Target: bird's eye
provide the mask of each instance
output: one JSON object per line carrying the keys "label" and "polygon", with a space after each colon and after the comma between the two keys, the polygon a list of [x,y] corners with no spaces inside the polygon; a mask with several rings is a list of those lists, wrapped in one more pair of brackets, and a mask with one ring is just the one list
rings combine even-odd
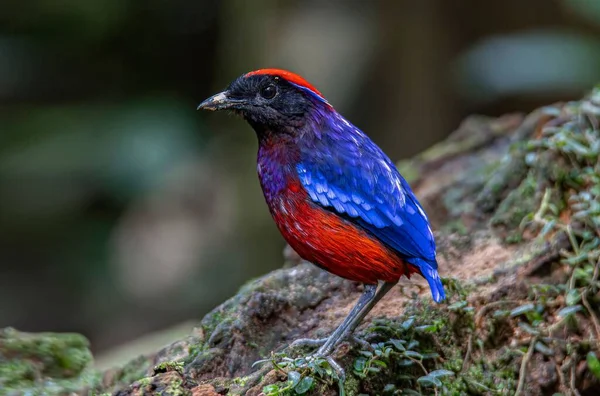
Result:
{"label": "bird's eye", "polygon": [[277,92],[277,88],[272,84],[266,86],[261,89],[260,94],[263,98],[267,99],[271,99],[274,98]]}

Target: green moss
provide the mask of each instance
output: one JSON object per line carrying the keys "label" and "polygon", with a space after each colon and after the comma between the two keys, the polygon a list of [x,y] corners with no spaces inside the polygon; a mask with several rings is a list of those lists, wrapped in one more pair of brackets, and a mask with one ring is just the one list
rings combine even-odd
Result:
{"label": "green moss", "polygon": [[491,226],[502,226],[509,231],[509,235],[514,232],[520,233],[519,226],[524,218],[529,214],[534,212],[538,205],[539,199],[536,194],[539,182],[535,173],[530,171],[527,175],[521,182],[516,189],[512,190],[508,195],[501,203],[490,221]]}
{"label": "green moss", "polygon": [[244,377],[239,377],[234,379],[233,382],[236,385],[240,387],[245,387],[250,380],[251,380],[251,376],[248,376]]}
{"label": "green moss", "polygon": [[145,356],[139,356],[120,368],[114,376],[110,384],[105,384],[110,387],[111,387],[128,385],[137,380],[145,377],[149,375],[154,361],[150,358]]}
{"label": "green moss", "polygon": [[[249,297],[253,294],[264,290],[264,285],[259,278],[248,281],[244,286],[242,286],[236,295],[225,303],[216,308],[205,316],[201,322],[200,325],[203,330],[208,342],[215,338],[215,331],[222,329],[228,328],[231,323],[236,320],[240,306],[245,304]],[[199,345],[194,351],[195,354],[205,351],[207,347],[206,345]]]}
{"label": "green moss", "polygon": [[512,394],[516,388],[515,375],[513,371],[501,368],[497,368],[493,362],[488,362],[492,365],[486,364],[485,369],[483,364],[477,364],[473,365],[456,377],[453,381],[449,381],[444,384],[443,394],[448,395],[483,394]]}
{"label": "green moss", "polygon": [[446,395],[462,395],[474,387],[487,388],[488,392],[514,390],[515,378],[508,362],[492,359],[482,359],[470,363],[470,367],[463,371],[463,365],[468,343],[475,329],[474,310],[467,302],[468,288],[462,286],[457,280],[447,281],[450,304],[446,305],[432,305],[417,299],[409,306],[401,318],[394,320],[383,318],[375,320],[372,326],[366,330],[364,337],[374,342],[374,352],[363,350],[354,362],[354,377],[359,380],[358,388],[370,394],[384,394],[386,389],[390,391],[404,389],[415,390],[423,394],[428,394],[432,391],[430,381],[435,377],[439,382],[437,392]]}
{"label": "green moss", "polygon": [[464,222],[461,218],[457,218],[459,219],[452,220],[444,224],[442,231],[446,234],[456,234],[462,236],[467,236],[469,233],[468,229]]}
{"label": "green moss", "polygon": [[99,374],[91,369],[92,356],[89,350],[89,343],[86,338],[79,334],[33,333],[23,333],[11,328],[0,330],[0,389],[36,392],[51,395],[67,391],[74,392],[93,387],[99,382]]}
{"label": "green moss", "polygon": [[61,378],[74,376],[80,373],[92,360],[92,356],[89,350],[89,342],[85,337],[79,334],[66,334],[44,333],[32,334],[19,332],[8,327],[0,332],[0,347],[3,355],[15,359],[22,359],[26,358],[35,359],[40,362],[40,367],[45,375]]}
{"label": "green moss", "polygon": [[203,319],[201,325],[204,330],[206,334],[210,336],[219,325],[233,321],[234,319],[232,316],[235,311],[232,306],[231,309],[221,310],[212,312]]}
{"label": "green moss", "polygon": [[347,395],[348,396],[357,396],[361,393],[360,390],[360,381],[357,377],[353,376],[350,376],[346,381],[344,385],[345,391]]}
{"label": "green moss", "polygon": [[184,381],[180,373],[172,372],[160,373],[150,377],[145,377],[139,379],[129,386],[128,390],[133,394],[155,395],[166,396],[186,396],[191,395],[191,391],[185,387]]}
{"label": "green moss", "polygon": [[[600,90],[596,89],[584,100],[546,109],[552,121],[538,127],[539,134],[524,144],[526,155],[527,175],[515,190],[510,193],[499,206],[491,222],[496,226],[502,225],[508,233],[508,240],[516,243],[536,237],[539,242],[531,243],[518,262],[523,263],[548,256],[549,247],[560,245],[560,256],[549,255],[556,262],[553,268],[549,262],[542,271],[550,272],[554,269],[556,274],[550,282],[529,285],[527,297],[515,302],[517,307],[499,308],[485,318],[489,342],[481,347],[490,348],[489,341],[497,338],[508,327],[508,337],[517,340],[510,327],[517,327],[532,340],[527,347],[514,348],[506,347],[502,360],[509,361],[518,359],[522,376],[508,368],[497,373],[503,378],[518,378],[512,385],[526,393],[532,385],[527,380],[528,365],[536,354],[548,356],[567,356],[568,365],[558,363],[549,369],[561,372],[560,378],[556,379],[554,389],[566,389],[581,381],[581,377],[569,368],[583,366],[585,354],[591,347],[598,353],[597,307],[599,303],[597,292],[599,287],[597,262],[600,255],[600,192],[600,132],[597,127],[600,122]],[[471,368],[474,383],[462,384],[481,388],[490,387],[495,383],[481,372]],[[559,332],[566,342],[558,343],[552,341],[552,337]],[[567,240],[569,247],[565,249],[562,241]],[[509,338],[503,345],[513,344]]]}
{"label": "green moss", "polygon": [[162,373],[170,371],[175,371],[181,374],[183,373],[184,363],[182,362],[166,361],[168,362],[163,362],[159,364],[154,367],[154,374]]}
{"label": "green moss", "polygon": [[164,391],[160,392],[160,395],[169,396],[186,396],[192,393],[183,387],[183,381],[180,377],[176,377],[171,380]]}
{"label": "green moss", "polygon": [[[508,362],[490,356],[487,362],[484,355],[472,360],[469,367],[463,371],[463,363],[469,342],[475,329],[474,308],[466,301],[474,287],[464,285],[455,279],[444,279],[449,300],[447,304],[433,305],[428,301],[417,299],[407,306],[400,318],[378,318],[358,336],[371,343],[369,349],[353,350],[340,361],[346,369],[346,380],[343,385],[345,395],[352,396],[363,394],[392,394],[406,390],[417,390],[423,394],[431,394],[433,385],[442,394],[460,394],[461,390],[479,386],[488,387],[491,392],[503,390],[514,389],[515,378]],[[313,377],[315,386],[309,395],[322,395],[338,389],[337,377],[325,360],[307,363],[281,353],[271,359],[278,369],[300,372],[303,376]],[[288,383],[281,382],[265,388],[268,394],[292,394]]]}
{"label": "green moss", "polygon": [[143,377],[145,378],[141,378],[136,381],[135,382],[140,385],[138,386],[144,387],[149,386],[151,385],[153,381],[153,377]]}

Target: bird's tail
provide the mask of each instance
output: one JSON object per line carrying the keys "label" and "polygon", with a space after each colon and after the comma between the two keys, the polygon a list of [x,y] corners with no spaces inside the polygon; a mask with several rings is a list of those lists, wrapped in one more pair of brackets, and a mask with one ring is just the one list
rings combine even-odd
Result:
{"label": "bird's tail", "polygon": [[423,260],[419,259],[412,259],[409,263],[416,265],[420,270],[422,275],[427,281],[431,290],[432,296],[435,302],[439,303],[445,299],[445,294],[443,286],[440,278],[436,268],[435,268],[430,264]]}

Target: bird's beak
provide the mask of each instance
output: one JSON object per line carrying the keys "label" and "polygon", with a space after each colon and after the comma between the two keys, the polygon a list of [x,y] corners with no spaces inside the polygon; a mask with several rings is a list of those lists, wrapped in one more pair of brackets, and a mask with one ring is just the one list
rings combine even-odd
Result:
{"label": "bird's beak", "polygon": [[198,107],[197,110],[201,109],[214,111],[232,108],[241,105],[242,101],[228,97],[228,91],[224,91],[210,97],[202,102]]}

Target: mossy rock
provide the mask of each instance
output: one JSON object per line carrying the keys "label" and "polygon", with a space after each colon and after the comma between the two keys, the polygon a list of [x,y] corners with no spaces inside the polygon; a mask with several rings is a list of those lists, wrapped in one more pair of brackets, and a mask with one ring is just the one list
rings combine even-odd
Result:
{"label": "mossy rock", "polygon": [[[373,310],[356,332],[363,343],[343,343],[334,355],[347,374],[342,384],[326,360],[305,360],[308,350],[289,350],[285,346],[300,337],[322,338],[330,333],[356,301],[362,286],[329,274],[308,263],[296,263],[249,282],[238,294],[208,314],[188,336],[149,356],[138,357],[126,365],[103,373],[101,379],[89,369],[90,358],[84,339],[41,334],[39,342],[13,341],[8,349],[0,337],[0,383],[13,388],[40,389],[51,381],[74,393],[107,392],[117,395],[340,395],[469,395],[506,394],[534,395],[582,393],[600,394],[600,322],[599,318],[600,228],[600,91],[596,90],[580,101],[542,108],[525,117],[515,114],[499,118],[472,117],[444,142],[400,166],[409,170],[411,181],[437,232],[438,260],[449,299],[440,305],[432,302],[426,282],[420,279],[402,280]],[[7,331],[7,339],[21,333]]]}
{"label": "mossy rock", "polygon": [[56,395],[72,392],[79,393],[86,393],[98,380],[99,376],[91,369],[92,355],[89,349],[89,342],[84,336],[77,334],[40,333],[36,334],[20,332],[11,328],[0,330],[0,394],[20,394],[25,391],[31,394]]}

